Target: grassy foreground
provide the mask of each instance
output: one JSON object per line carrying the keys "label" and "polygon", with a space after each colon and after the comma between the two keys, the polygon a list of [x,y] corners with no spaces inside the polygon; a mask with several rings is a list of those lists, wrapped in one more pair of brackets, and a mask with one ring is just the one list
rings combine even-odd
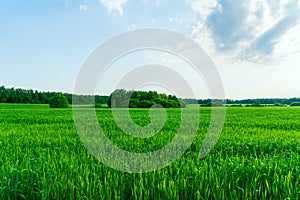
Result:
{"label": "grassy foreground", "polygon": [[[200,108],[201,118],[198,134],[189,150],[170,166],[156,171],[142,174],[134,174],[117,171],[102,164],[91,155],[85,148],[77,134],[72,115],[72,110],[49,109],[45,107],[31,108],[24,106],[5,107],[1,104],[0,112],[0,199],[166,199],[300,199],[300,108],[282,107],[248,108],[228,108],[225,126],[218,142],[213,151],[202,160],[198,156],[203,137],[206,133],[210,118],[210,108]],[[180,119],[180,109],[167,109],[169,119],[161,133],[145,141],[135,140],[123,134],[113,121],[110,109],[97,109],[97,114],[104,131],[112,141],[122,148],[137,152],[158,149],[167,144],[176,133]],[[138,123],[144,125],[149,121],[147,109],[134,109],[131,113],[134,120]],[[198,109],[197,106],[185,109]]]}

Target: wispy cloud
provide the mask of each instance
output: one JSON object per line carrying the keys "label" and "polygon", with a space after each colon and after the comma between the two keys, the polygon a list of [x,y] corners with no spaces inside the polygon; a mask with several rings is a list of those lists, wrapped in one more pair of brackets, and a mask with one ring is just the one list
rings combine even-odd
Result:
{"label": "wispy cloud", "polygon": [[189,3],[194,12],[195,12],[200,16],[201,20],[206,20],[208,16],[212,14],[214,11],[219,10],[221,9],[220,4],[218,4],[217,0],[202,1],[196,0],[188,0]]}
{"label": "wispy cloud", "polygon": [[79,8],[80,12],[83,12],[88,10],[88,6],[84,5],[80,5]]}
{"label": "wispy cloud", "polygon": [[152,0],[152,2],[148,0],[141,0],[145,3],[149,3],[147,2],[156,3],[154,4],[158,7],[161,5],[162,1],[163,0],[158,0],[154,1]]}
{"label": "wispy cloud", "polygon": [[178,24],[182,23],[182,19],[178,18],[175,18],[169,17],[168,20],[170,23],[180,23]]}
{"label": "wispy cloud", "polygon": [[279,1],[269,0],[263,1],[259,0],[245,1],[222,0],[205,1],[189,0],[190,6],[198,16],[197,22],[195,24],[192,34],[198,42],[203,43],[211,50],[233,58],[236,60],[246,60],[252,62],[259,62],[269,60],[274,58],[274,54],[275,48],[289,31],[291,29],[299,24],[300,15],[299,14],[299,0],[293,0],[288,1],[284,0],[277,0]]}
{"label": "wispy cloud", "polygon": [[161,4],[161,0],[156,0],[156,1],[155,5],[158,6],[162,5]]}
{"label": "wispy cloud", "polygon": [[123,15],[123,9],[122,5],[126,3],[128,1],[126,0],[99,0],[100,3],[105,7],[106,7],[109,12],[117,11],[120,15]]}

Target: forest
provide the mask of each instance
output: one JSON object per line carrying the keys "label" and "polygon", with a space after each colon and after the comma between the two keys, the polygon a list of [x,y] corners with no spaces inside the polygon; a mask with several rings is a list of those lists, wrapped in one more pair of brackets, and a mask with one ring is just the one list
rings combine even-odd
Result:
{"label": "forest", "polygon": [[117,89],[109,96],[108,105],[110,107],[118,107],[116,108],[126,107],[135,108],[149,108],[153,106],[159,106],[159,105],[165,108],[174,108],[185,107],[185,102],[173,95],[160,94],[155,91],[127,91],[123,89]]}
{"label": "forest", "polygon": [[[54,95],[59,92],[43,92],[35,90],[29,90],[17,88],[6,88],[2,85],[0,88],[0,103],[15,103],[36,104],[49,104],[49,102],[50,98],[54,96]],[[102,96],[98,95],[94,96],[90,95],[76,95],[77,101],[77,103],[82,104],[107,104],[108,98],[108,96]],[[72,105],[72,100],[73,94],[66,93],[62,93],[67,99],[70,105],[71,103]]]}
{"label": "forest", "polygon": [[[249,105],[254,106],[269,105],[282,106],[287,105],[296,106],[300,106],[300,98],[258,98],[256,99],[248,99],[238,100],[226,99],[225,101],[219,100],[213,100],[215,101],[224,102],[222,103],[227,102],[224,104],[231,105]],[[210,106],[212,101],[211,99],[190,99],[186,98],[188,99],[182,99],[188,104],[197,104]]]}
{"label": "forest", "polygon": [[[123,99],[130,94],[131,96],[130,107],[148,107],[154,103],[159,104],[165,107],[179,107],[185,104],[197,104],[209,106],[211,105],[211,99],[194,99],[188,98],[180,99],[173,95],[159,94],[157,92],[153,91],[146,92],[142,91],[128,91],[121,89],[115,91],[117,91]],[[40,91],[29,89],[30,90],[11,87],[10,89],[3,86],[0,86],[0,103],[14,103],[37,104],[49,104],[49,99],[59,92],[48,92]],[[248,99],[238,100],[226,99],[226,104],[231,105],[251,105],[255,106],[264,105],[271,105],[282,106],[287,105],[296,106],[300,106],[300,98],[270,98]],[[95,95],[96,96],[88,95],[75,95],[77,100],[77,104],[108,104],[109,108],[111,105],[111,96]],[[67,93],[62,93],[67,99],[70,105],[72,102],[73,94]],[[116,107],[123,107],[121,100],[117,103]],[[221,103],[225,102],[220,100],[219,102]],[[140,101],[144,101],[141,104]]]}

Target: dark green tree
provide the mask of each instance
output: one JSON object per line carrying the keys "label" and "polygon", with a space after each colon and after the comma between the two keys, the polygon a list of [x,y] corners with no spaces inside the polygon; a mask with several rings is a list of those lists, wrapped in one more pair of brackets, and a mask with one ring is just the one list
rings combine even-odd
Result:
{"label": "dark green tree", "polygon": [[129,102],[129,107],[132,108],[138,108],[139,106],[140,101],[138,99],[132,98],[131,98]]}
{"label": "dark green tree", "polygon": [[174,95],[159,94],[155,91],[148,91],[150,92],[142,91],[127,91],[123,89],[116,89],[110,96],[108,100],[108,106],[111,107],[115,107],[120,108],[124,107],[137,108],[149,108],[157,104],[157,106],[155,107],[173,108],[185,107],[185,103],[183,102]]}
{"label": "dark green tree", "polygon": [[110,107],[115,107],[119,108],[128,106],[129,99],[131,95],[125,90],[123,89],[118,89],[116,90],[112,93],[111,94],[109,98],[108,105]]}
{"label": "dark green tree", "polygon": [[50,108],[68,108],[69,106],[69,104],[66,97],[62,94],[60,93],[56,93],[54,96],[49,99],[49,102]]}
{"label": "dark green tree", "polygon": [[139,102],[139,108],[149,108],[156,104],[154,101],[147,100],[143,100]]}
{"label": "dark green tree", "polygon": [[289,105],[292,106],[300,106],[300,102],[293,102]]}

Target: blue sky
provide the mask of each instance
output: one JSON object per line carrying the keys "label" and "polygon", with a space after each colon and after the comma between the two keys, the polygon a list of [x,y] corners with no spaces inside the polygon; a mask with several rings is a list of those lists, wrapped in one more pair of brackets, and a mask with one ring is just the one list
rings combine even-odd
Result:
{"label": "blue sky", "polygon": [[11,87],[31,88],[39,90],[72,92],[81,66],[90,53],[100,44],[106,40],[122,32],[137,28],[150,27],[155,27],[171,29],[179,32],[191,38],[201,45],[215,63],[218,69],[224,85],[226,96],[230,98],[281,97],[289,97],[300,96],[300,36],[300,14],[300,2],[293,0],[268,0],[264,1],[254,0],[249,1],[215,0],[206,1],[194,0],[139,0],[46,0],[40,1],[2,0],[0,4],[0,85]]}

